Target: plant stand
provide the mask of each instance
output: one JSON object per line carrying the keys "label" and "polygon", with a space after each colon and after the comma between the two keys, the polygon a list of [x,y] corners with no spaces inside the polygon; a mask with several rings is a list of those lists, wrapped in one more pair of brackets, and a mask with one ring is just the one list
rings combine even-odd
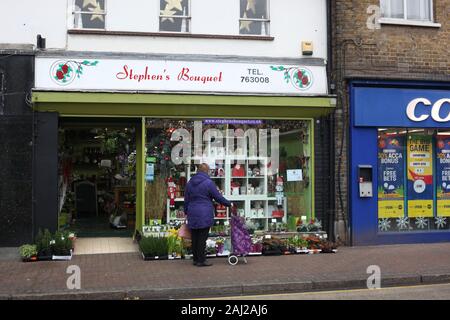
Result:
{"label": "plant stand", "polygon": [[70,255],[66,255],[60,256],[54,255],[52,256],[52,260],[57,261],[70,261],[72,259],[73,255],[73,253],[71,249],[70,251]]}

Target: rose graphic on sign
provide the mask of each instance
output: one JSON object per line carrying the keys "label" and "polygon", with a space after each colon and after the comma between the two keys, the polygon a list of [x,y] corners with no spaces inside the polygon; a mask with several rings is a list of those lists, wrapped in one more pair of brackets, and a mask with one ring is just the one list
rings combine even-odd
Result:
{"label": "rose graphic on sign", "polygon": [[308,69],[303,67],[295,67],[273,66],[269,66],[273,71],[284,72],[284,78],[287,83],[291,83],[296,89],[303,91],[307,90],[312,87],[313,81],[313,76],[312,72]]}
{"label": "rose graphic on sign", "polygon": [[80,78],[83,73],[83,66],[96,66],[98,63],[98,61],[87,61],[89,60],[77,61],[72,60],[66,61],[60,60],[53,63],[50,69],[50,76],[53,81],[59,85],[65,86],[73,82],[76,78]]}

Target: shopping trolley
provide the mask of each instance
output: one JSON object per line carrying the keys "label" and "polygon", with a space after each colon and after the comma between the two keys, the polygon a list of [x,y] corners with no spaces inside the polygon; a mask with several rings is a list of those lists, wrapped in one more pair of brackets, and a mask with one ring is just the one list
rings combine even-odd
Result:
{"label": "shopping trolley", "polygon": [[238,215],[236,206],[232,204],[231,211],[230,227],[231,247],[230,254],[228,257],[228,263],[233,266],[238,264],[240,257],[244,263],[247,264],[247,260],[246,258],[251,250],[252,242],[251,238],[245,223],[245,218]]}

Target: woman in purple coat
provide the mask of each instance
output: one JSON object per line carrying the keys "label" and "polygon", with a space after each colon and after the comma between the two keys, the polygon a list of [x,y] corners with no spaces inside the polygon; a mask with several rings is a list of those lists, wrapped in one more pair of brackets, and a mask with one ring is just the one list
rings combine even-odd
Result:
{"label": "woman in purple coat", "polygon": [[214,209],[213,200],[228,207],[231,207],[231,202],[224,198],[218,190],[215,184],[210,178],[208,174],[209,170],[209,166],[203,163],[198,168],[198,172],[189,181],[186,185],[184,203],[184,210],[187,215],[188,226],[191,230],[192,236],[192,248],[194,265],[201,267],[206,266],[211,266],[212,264],[206,260],[205,249],[210,227],[214,225]]}

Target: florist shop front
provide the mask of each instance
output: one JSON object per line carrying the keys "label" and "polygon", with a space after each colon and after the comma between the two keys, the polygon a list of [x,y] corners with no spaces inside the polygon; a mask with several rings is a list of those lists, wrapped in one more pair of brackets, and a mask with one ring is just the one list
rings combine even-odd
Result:
{"label": "florist shop front", "polygon": [[354,245],[450,241],[450,85],[446,83],[431,83],[354,81],[350,87],[351,96],[350,161],[350,180],[352,239]]}
{"label": "florist shop front", "polygon": [[[36,87],[33,92],[34,107],[39,119],[36,159],[36,187],[40,189],[35,206],[35,229],[71,229],[80,237],[148,235],[179,227],[184,219],[184,187],[197,169],[196,164],[206,161],[211,166],[210,176],[224,195],[236,204],[238,214],[246,219],[247,227],[256,234],[320,231],[322,225],[315,212],[314,145],[314,119],[328,114],[334,109],[334,99],[327,95],[326,69],[324,65],[299,65],[291,61],[234,63],[218,60],[198,59],[169,61],[152,57],[145,59],[81,56],[51,56],[47,54],[36,57]],[[226,236],[230,217],[227,209],[217,205],[211,236]]]}

